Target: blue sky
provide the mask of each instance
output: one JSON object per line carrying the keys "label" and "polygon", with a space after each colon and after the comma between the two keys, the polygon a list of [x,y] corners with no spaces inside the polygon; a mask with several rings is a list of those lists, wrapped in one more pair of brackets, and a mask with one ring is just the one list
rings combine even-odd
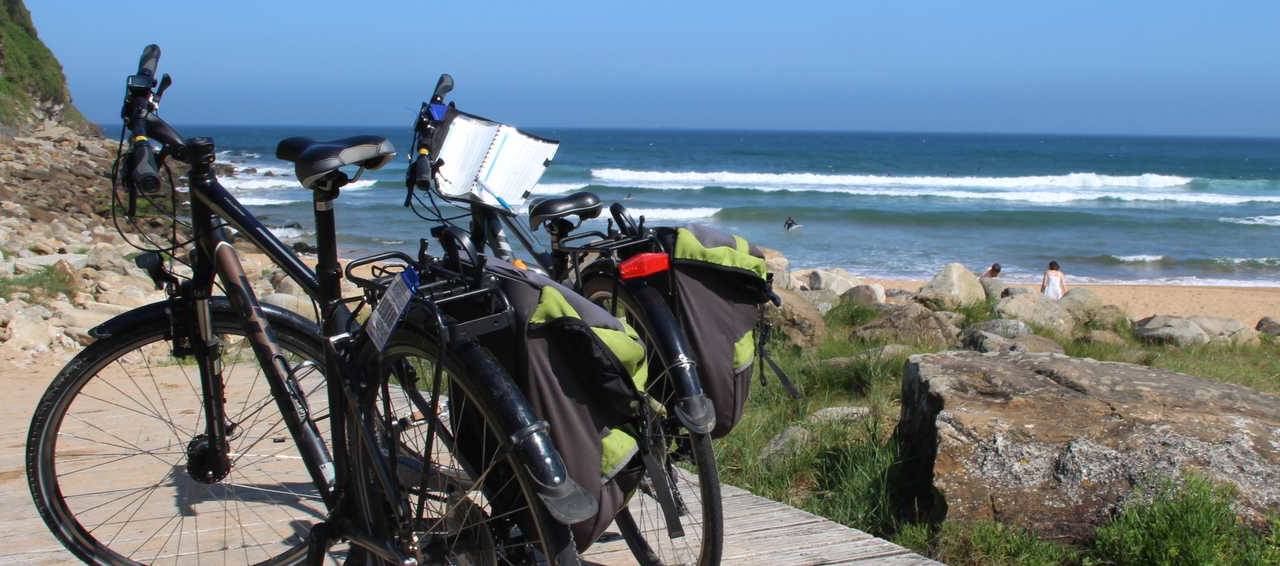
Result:
{"label": "blue sky", "polygon": [[1280,2],[1083,1],[1065,2],[808,2],[429,2],[221,1],[217,2],[28,0],[40,34],[62,61],[78,106],[93,120],[115,122],[125,76],[133,69],[142,46],[153,41],[165,50],[160,67],[176,79],[163,111],[171,122],[193,124],[406,125],[441,71],[455,75],[459,105],[477,113],[528,126],[621,127],[1235,135],[1280,136],[1280,33]]}

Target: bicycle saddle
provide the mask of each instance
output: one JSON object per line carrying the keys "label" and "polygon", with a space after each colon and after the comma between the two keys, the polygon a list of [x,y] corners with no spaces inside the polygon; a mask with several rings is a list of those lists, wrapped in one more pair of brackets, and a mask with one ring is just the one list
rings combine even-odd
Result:
{"label": "bicycle saddle", "polygon": [[529,208],[529,224],[531,229],[535,230],[546,221],[576,214],[583,221],[599,216],[602,206],[600,200],[594,193],[583,191],[560,197],[549,197],[538,199],[532,202]]}
{"label": "bicycle saddle", "polygon": [[318,141],[303,137],[290,137],[279,142],[276,152],[277,158],[295,163],[295,174],[302,185],[314,190],[323,190],[327,188],[320,183],[327,175],[343,166],[356,165],[369,169],[377,169],[390,162],[396,153],[393,145],[382,136],[361,135],[328,141]]}

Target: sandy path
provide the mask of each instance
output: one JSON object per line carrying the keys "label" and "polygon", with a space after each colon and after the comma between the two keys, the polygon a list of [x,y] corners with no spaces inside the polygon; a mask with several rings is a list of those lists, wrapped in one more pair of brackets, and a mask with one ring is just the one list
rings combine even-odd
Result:
{"label": "sandy path", "polygon": [[[1080,285],[1095,291],[1105,302],[1120,306],[1133,318],[1140,318],[1156,314],[1179,315],[1183,316],[1202,315],[1226,317],[1236,319],[1251,327],[1263,316],[1280,317],[1280,287],[1231,287],[1109,284],[1105,285]],[[899,288],[914,291],[921,287],[925,282],[917,280],[873,280],[889,288]],[[1017,286],[1038,287],[1030,284],[1015,284]]]}

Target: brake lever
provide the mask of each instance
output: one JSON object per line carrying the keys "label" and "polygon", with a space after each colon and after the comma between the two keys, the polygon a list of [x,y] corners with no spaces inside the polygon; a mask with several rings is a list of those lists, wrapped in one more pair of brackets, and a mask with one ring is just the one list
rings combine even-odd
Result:
{"label": "brake lever", "polygon": [[162,97],[167,90],[173,83],[171,76],[166,72],[162,77],[162,78],[158,87],[150,98],[150,102],[152,111],[158,111]]}

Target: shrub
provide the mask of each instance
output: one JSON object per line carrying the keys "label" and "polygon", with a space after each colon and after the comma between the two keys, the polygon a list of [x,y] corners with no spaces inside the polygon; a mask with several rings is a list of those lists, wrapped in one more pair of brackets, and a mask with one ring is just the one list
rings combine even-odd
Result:
{"label": "shrub", "polygon": [[824,316],[826,323],[833,327],[857,327],[872,321],[878,316],[878,311],[873,307],[855,303],[843,302],[831,308]]}

